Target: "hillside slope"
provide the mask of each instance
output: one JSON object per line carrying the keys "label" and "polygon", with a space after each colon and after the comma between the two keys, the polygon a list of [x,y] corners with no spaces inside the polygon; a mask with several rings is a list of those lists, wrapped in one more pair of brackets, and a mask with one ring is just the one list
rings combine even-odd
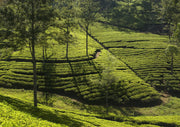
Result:
{"label": "hillside slope", "polygon": [[51,126],[56,127],[94,127],[98,126],[107,127],[111,126],[113,127],[120,126],[129,127],[133,127],[133,125],[129,125],[123,122],[119,122],[107,120],[99,118],[97,118],[98,116],[94,114],[90,114],[84,113],[74,112],[66,110],[62,110],[41,105],[37,106],[40,108],[34,108],[31,103],[27,101],[21,100],[17,98],[11,97],[11,95],[8,96],[0,95],[0,104],[1,108],[0,113],[0,126],[4,127],[6,126],[29,127],[27,126],[36,127],[47,127]]}
{"label": "hillside slope", "polygon": [[169,44],[167,36],[148,33],[139,33],[132,31],[129,30],[125,31],[119,31],[117,27],[114,27],[106,24],[96,23],[92,28],[93,33],[91,34],[107,49],[117,58],[123,62],[139,77],[160,91],[162,90],[166,92],[168,91],[169,92],[174,95],[179,96],[180,86],[179,87],[180,68],[179,63],[180,59],[179,57],[180,55],[174,56],[174,73],[172,76],[171,71],[171,66],[168,58],[165,53],[165,50]]}
{"label": "hillside slope", "polygon": [[[63,100],[62,96],[61,99],[56,98],[56,104],[54,105],[59,105],[60,107],[58,108],[45,106],[41,104],[38,104],[38,108],[34,108],[32,103],[31,103],[33,92],[34,91],[19,89],[20,90],[12,89],[8,89],[0,88],[0,104],[1,108],[0,113],[0,126],[5,127],[9,126],[26,127],[43,127],[41,126],[47,127],[51,126],[56,127],[98,127],[96,126],[103,127],[155,127],[166,126],[171,127],[175,127],[180,126],[180,116],[175,115],[167,116],[138,116],[134,117],[115,115],[111,114],[113,115],[94,114],[93,112],[89,113],[88,114],[86,110],[78,109],[74,106],[76,105],[72,105],[70,109],[68,108],[70,105],[66,104],[65,105],[60,101],[64,101]],[[67,103],[67,101],[74,102],[73,98],[72,100],[66,100]]]}
{"label": "hillside slope", "polygon": [[[46,90],[60,94],[65,92],[66,95],[74,93],[80,97],[87,101],[94,102],[103,101],[105,97],[99,86],[91,83],[91,79],[99,79],[102,71],[108,65],[107,61],[109,56],[113,57],[107,50],[103,50],[101,46],[97,42],[90,38],[89,45],[89,58],[85,56],[85,46],[84,39],[85,41],[85,36],[81,29],[74,31],[74,36],[77,40],[69,46],[69,56],[68,61],[65,55],[65,45],[59,45],[58,42],[52,40],[48,40],[50,45],[46,52],[47,52],[47,59],[43,60],[43,56],[42,47],[36,47],[37,54],[36,55],[37,59],[38,81],[38,90]],[[155,104],[159,103],[159,96],[158,92],[153,89],[150,85],[146,83],[141,79],[125,64],[121,61],[114,57],[115,66],[116,70],[114,73],[118,76],[121,82],[118,87],[122,87],[123,83],[125,87],[126,94],[121,94],[124,92],[112,89],[110,94],[116,94],[117,97],[112,99],[116,104],[120,103],[129,104],[133,105],[138,104],[142,106],[146,105]],[[30,58],[30,54],[27,47],[23,50],[14,52],[10,58],[6,60],[1,60],[0,75],[0,84],[1,86],[17,88],[24,88],[31,89],[33,84],[32,79],[32,64]],[[93,58],[93,53],[98,49],[102,49],[100,56],[96,59]]]}

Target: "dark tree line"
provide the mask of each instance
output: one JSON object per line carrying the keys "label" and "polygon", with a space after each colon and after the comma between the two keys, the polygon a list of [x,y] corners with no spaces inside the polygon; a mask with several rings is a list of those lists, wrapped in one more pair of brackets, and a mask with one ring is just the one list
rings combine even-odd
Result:
{"label": "dark tree line", "polygon": [[[102,15],[108,19],[109,23],[116,25],[122,28],[129,28],[133,30],[144,31],[158,33],[167,33],[171,35],[172,33],[172,29],[175,29],[180,18],[179,17],[179,10],[180,6],[178,0],[140,0],[136,1],[130,0],[113,0],[115,1],[107,0],[99,0],[101,1],[102,9],[100,10],[105,10],[100,13],[104,14]],[[107,6],[104,4],[108,3],[108,5]],[[109,7],[108,9],[105,7]]]}

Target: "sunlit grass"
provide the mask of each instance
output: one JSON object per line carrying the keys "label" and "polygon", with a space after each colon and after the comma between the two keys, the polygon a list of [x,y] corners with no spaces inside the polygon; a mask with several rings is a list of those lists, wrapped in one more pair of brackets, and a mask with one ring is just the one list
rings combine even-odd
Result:
{"label": "sunlit grass", "polygon": [[169,42],[168,37],[164,35],[160,35],[149,33],[140,33],[128,30],[126,31],[119,31],[117,27],[112,27],[108,25],[98,23],[93,26],[92,27],[92,35],[96,37],[114,56],[124,62],[142,79],[151,84],[151,86],[156,86],[156,84],[158,89],[162,84],[162,90],[164,86],[163,86],[162,82],[163,82],[167,85],[169,89],[164,88],[166,92],[167,91],[171,92],[173,95],[175,91],[177,94],[179,90],[180,92],[179,82],[180,68],[179,64],[180,60],[180,53],[176,56],[174,56],[174,73],[172,76],[171,71],[171,67],[169,61],[166,56],[165,51],[165,50],[169,44]]}
{"label": "sunlit grass", "polygon": [[[68,104],[64,105],[62,104],[63,99],[61,98],[60,100],[60,97],[56,103],[61,103],[61,107],[55,108],[50,107],[39,104],[38,103],[38,108],[34,108],[31,102],[29,102],[30,98],[27,98],[23,99],[23,98],[28,96],[24,93],[26,92],[30,95],[31,91],[21,90],[12,90],[0,89],[5,91],[7,92],[0,92],[0,104],[1,108],[0,113],[0,125],[5,126],[34,126],[32,127],[39,126],[57,126],[62,127],[60,126],[67,127],[65,126],[82,127],[91,127],[98,126],[107,127],[111,126],[113,127],[120,126],[129,127],[133,127],[133,125],[129,125],[124,122],[119,122],[107,120],[102,118],[98,115],[94,114],[90,114],[79,110],[73,110],[71,109],[76,107],[72,105],[72,108],[66,107],[67,105]],[[68,100],[64,100],[67,103]],[[69,101],[73,102],[74,101],[70,100]]]}
{"label": "sunlit grass", "polygon": [[[0,88],[0,104],[1,108],[0,113],[0,125],[5,126],[34,126],[32,127],[39,126],[60,126],[67,127],[65,126],[81,127],[85,127],[89,126],[91,127],[98,126],[107,127],[111,126],[114,127],[118,126],[129,127],[157,127],[163,125],[171,125],[179,126],[180,123],[178,113],[171,116],[164,115],[162,112],[166,113],[171,112],[172,115],[175,111],[179,112],[179,99],[171,97],[169,101],[159,106],[148,108],[139,108],[139,109],[131,107],[111,107],[109,115],[103,115],[101,111],[105,111],[102,106],[88,105],[80,102],[74,99],[69,98],[64,96],[54,95],[55,99],[54,106],[50,107],[39,104],[37,109],[33,107],[33,105],[31,101],[32,99],[33,92],[29,90],[15,89],[10,89]],[[140,116],[132,117],[138,113],[144,116]],[[38,96],[41,96],[41,93],[39,92]],[[155,115],[162,115],[164,116],[154,116]],[[152,114],[153,116],[148,116]]]}

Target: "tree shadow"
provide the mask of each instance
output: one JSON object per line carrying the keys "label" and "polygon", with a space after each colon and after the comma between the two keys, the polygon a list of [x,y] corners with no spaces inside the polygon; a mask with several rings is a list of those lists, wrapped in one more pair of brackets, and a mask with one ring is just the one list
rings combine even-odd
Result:
{"label": "tree shadow", "polygon": [[46,49],[47,48],[43,48],[43,59],[42,64],[40,68],[40,72],[42,81],[37,85],[41,87],[42,87],[43,96],[41,97],[42,101],[41,103],[52,106],[54,102],[50,101],[51,100],[53,95],[52,92],[53,87],[56,83],[56,63],[54,62],[48,62],[51,58],[53,55],[53,53],[48,56]]}
{"label": "tree shadow", "polygon": [[132,107],[125,107],[123,108],[118,108],[123,115],[128,116],[138,116],[143,115],[137,111]]}
{"label": "tree shadow", "polygon": [[89,61],[90,65],[92,65],[95,70],[96,70],[100,77],[103,76],[101,74],[103,69],[101,67],[97,67],[93,60],[91,60]]}
{"label": "tree shadow", "polygon": [[[86,64],[85,64],[84,62],[72,62],[70,61],[68,62],[71,70],[71,73],[73,77],[73,83],[75,84],[78,95],[78,98],[79,96],[81,102],[83,102],[82,108],[84,109],[88,109],[87,108],[85,104],[90,102],[89,101],[88,99],[84,99],[84,97],[82,93],[84,91],[83,88],[85,87],[89,87],[89,79],[87,78],[87,74],[91,74],[91,72],[88,72],[87,66],[85,65],[88,64],[91,66],[92,66],[89,62],[88,60]],[[92,74],[94,74],[93,72]]]}
{"label": "tree shadow", "polygon": [[[33,116],[34,117],[49,121],[55,123],[59,124],[63,124],[71,127],[79,127],[83,126],[83,123],[82,123],[78,121],[74,120],[66,115],[58,114],[58,111],[56,114],[56,112],[54,113],[50,111],[40,108],[33,107],[31,103],[25,102],[22,101],[17,99],[1,95],[0,96],[0,102],[4,103],[4,102],[11,106],[13,109],[27,113]],[[64,113],[66,112],[62,112],[60,113]]]}

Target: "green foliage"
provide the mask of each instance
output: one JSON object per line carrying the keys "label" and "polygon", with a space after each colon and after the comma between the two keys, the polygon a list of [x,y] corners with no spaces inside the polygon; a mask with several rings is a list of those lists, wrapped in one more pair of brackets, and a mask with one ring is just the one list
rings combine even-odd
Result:
{"label": "green foliage", "polygon": [[0,15],[5,18],[3,18],[3,23],[0,24],[4,29],[5,27],[5,33],[9,33],[9,31],[13,34],[7,34],[7,36],[4,35],[2,40],[3,44],[4,42],[5,48],[8,47],[6,43],[7,40],[9,47],[15,50],[22,49],[26,46],[29,46],[29,51],[31,55],[31,59],[33,64],[33,74],[34,94],[34,105],[36,108],[37,104],[37,82],[36,61],[36,55],[35,46],[41,42],[45,40],[40,38],[44,37],[43,36],[43,34],[52,25],[56,18],[57,13],[56,12],[54,6],[53,8],[54,1],[33,1],[35,0],[27,1],[22,1],[16,0],[18,1],[9,1],[2,9],[1,7]]}
{"label": "green foliage", "polygon": [[[31,23],[32,17],[29,15],[31,15],[32,7],[28,7],[31,6],[31,1],[26,1],[24,2],[18,1],[14,2],[10,2],[5,6],[2,8],[1,9],[1,15],[5,18],[3,18],[2,28],[5,28],[4,32],[6,33],[6,36],[3,37],[3,43],[6,40],[9,47],[12,47],[17,50],[17,49],[21,49],[28,45],[30,43],[31,37],[32,28],[31,27]],[[40,36],[40,32],[41,34],[53,23],[50,21],[54,20],[55,14],[55,10],[49,5],[41,3],[41,7],[39,9],[39,3],[35,1],[34,6],[37,8],[33,11],[35,11],[34,23],[36,24],[35,31],[37,37],[36,38],[36,44],[39,43]],[[37,27],[37,26],[41,26],[42,27]]]}
{"label": "green foliage", "polygon": [[99,4],[96,0],[96,2],[92,0],[80,0],[80,8],[81,12],[80,13],[80,17],[82,21],[81,21],[85,27],[89,26],[90,24],[97,20],[96,17],[97,19],[97,14],[99,10],[100,9],[98,4]]}
{"label": "green foliage", "polygon": [[168,29],[169,39],[172,39],[170,38],[174,32],[175,31],[176,31],[178,23],[180,20],[179,9],[180,5],[179,1],[173,0],[163,0],[161,4],[162,4],[162,7],[161,14],[164,20],[167,25]]}
{"label": "green foliage", "polygon": [[175,55],[173,54],[177,55],[179,51],[177,46],[173,45],[169,45],[165,50],[166,54],[170,54]]}
{"label": "green foliage", "polygon": [[134,1],[130,0],[124,1],[120,1],[116,0],[114,5],[115,6],[111,7],[111,11],[109,12],[107,16],[108,20],[111,24],[119,26],[120,29],[128,28],[133,30],[148,31],[154,32],[158,32],[162,29],[160,25],[159,25],[160,23],[158,15],[159,15],[159,11],[155,8],[160,8],[160,2],[159,0],[155,2],[155,1],[146,0],[142,0]]}
{"label": "green foliage", "polygon": [[[170,65],[171,69],[171,74],[173,74],[174,64],[174,55],[177,55],[179,51],[178,47],[174,45],[169,45],[165,50],[165,52],[168,60],[168,56],[169,58],[170,56],[170,64],[171,66]],[[169,61],[168,61],[168,62],[169,62]]]}
{"label": "green foliage", "polygon": [[180,22],[178,25],[177,23],[177,28],[174,33],[174,35],[176,42],[179,47],[180,43]]}
{"label": "green foliage", "polygon": [[86,56],[89,56],[89,50],[88,52],[89,45],[88,41],[89,39],[88,40],[89,32],[89,28],[90,24],[93,24],[96,20],[97,22],[97,14],[99,10],[100,9],[98,5],[99,3],[97,1],[89,0],[80,0],[80,11],[79,16],[80,20],[79,25],[82,27],[86,34]]}

